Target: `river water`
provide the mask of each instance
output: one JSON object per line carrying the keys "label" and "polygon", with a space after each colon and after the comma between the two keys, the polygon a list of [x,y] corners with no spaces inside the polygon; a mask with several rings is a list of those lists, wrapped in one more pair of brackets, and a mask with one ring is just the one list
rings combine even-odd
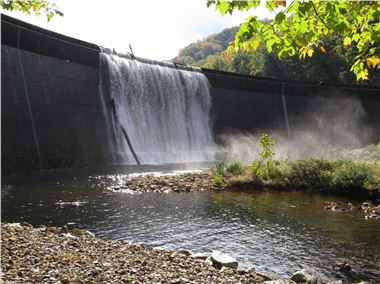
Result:
{"label": "river water", "polygon": [[[328,202],[351,202],[347,199],[296,191],[289,192],[269,191],[233,192],[201,192],[161,194],[155,193],[131,194],[109,190],[110,185],[121,184],[126,175],[100,175],[83,178],[73,177],[54,181],[21,183],[8,182],[2,185],[2,221],[16,222],[25,221],[37,226],[41,224],[57,226],[68,225],[88,229],[100,237],[138,242],[145,242],[149,245],[175,249],[188,249],[194,252],[210,252],[216,248],[236,258],[240,268],[255,266],[257,271],[287,277],[301,268],[309,268],[331,279],[341,279],[349,283],[361,280],[366,280],[375,283],[380,279],[380,222],[373,220],[365,220],[361,211],[332,212],[324,209]],[[348,260],[352,265],[352,272],[342,273],[333,270],[333,265],[339,260]]]}

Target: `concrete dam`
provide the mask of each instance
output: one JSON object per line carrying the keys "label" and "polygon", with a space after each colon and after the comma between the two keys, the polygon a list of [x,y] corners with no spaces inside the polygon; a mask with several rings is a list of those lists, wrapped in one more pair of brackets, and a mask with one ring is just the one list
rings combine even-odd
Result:
{"label": "concrete dam", "polygon": [[202,162],[215,160],[214,145],[225,143],[225,137],[229,135],[276,131],[285,137],[297,137],[300,128],[315,128],[321,136],[351,146],[358,146],[362,143],[378,143],[380,139],[380,89],[376,87],[342,86],[317,83],[286,81],[274,78],[251,76],[205,69],[194,68],[114,54],[95,45],[46,30],[7,16],[1,15],[2,105],[2,176],[25,174],[47,169],[77,168],[116,164],[163,164],[185,162]]}

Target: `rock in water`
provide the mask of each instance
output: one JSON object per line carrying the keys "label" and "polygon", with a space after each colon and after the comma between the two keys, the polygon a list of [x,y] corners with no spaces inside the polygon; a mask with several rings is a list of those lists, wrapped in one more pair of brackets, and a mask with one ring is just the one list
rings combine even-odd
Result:
{"label": "rock in water", "polygon": [[333,268],[335,269],[333,270],[339,271],[346,272],[351,270],[351,265],[346,261],[342,261],[344,262],[339,262],[335,264]]}
{"label": "rock in water", "polygon": [[223,267],[227,267],[235,269],[237,269],[238,265],[238,264],[237,260],[230,256],[219,251],[216,250],[212,252],[211,259],[215,266],[219,269],[220,269]]}
{"label": "rock in water", "polygon": [[291,279],[290,280],[294,281],[296,283],[302,283],[313,284],[317,284],[318,282],[318,278],[313,275],[309,274],[306,270],[302,269],[303,270],[298,271],[292,275]]}

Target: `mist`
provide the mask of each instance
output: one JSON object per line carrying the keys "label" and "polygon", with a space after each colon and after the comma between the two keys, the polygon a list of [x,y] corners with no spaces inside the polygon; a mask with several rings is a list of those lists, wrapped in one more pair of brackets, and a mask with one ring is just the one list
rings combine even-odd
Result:
{"label": "mist", "polygon": [[276,140],[276,144],[274,148],[275,155],[274,158],[279,160],[284,159],[305,159],[313,157],[324,158],[339,158],[339,152],[343,150],[359,148],[370,144],[372,135],[371,129],[366,124],[366,114],[362,105],[358,97],[346,95],[340,92],[332,93],[321,93],[312,100],[305,110],[304,115],[296,117],[290,117],[289,133],[284,129],[276,129],[261,131],[257,131],[253,133],[245,132],[238,132],[222,134],[219,138],[221,142],[217,154],[217,158],[224,161],[237,160],[247,163],[251,162],[259,157],[259,150],[258,141],[261,133],[266,133]]}

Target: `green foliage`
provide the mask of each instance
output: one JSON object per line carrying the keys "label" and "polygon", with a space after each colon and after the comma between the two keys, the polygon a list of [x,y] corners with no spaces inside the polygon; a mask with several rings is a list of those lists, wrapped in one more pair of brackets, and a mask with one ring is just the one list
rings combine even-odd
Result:
{"label": "green foliage", "polygon": [[311,189],[315,189],[325,191],[333,190],[334,191],[361,190],[368,188],[375,184],[376,182],[374,177],[372,168],[367,163],[355,161],[347,160],[332,161],[320,159],[311,159],[307,160],[301,160],[289,162],[290,171],[289,180],[294,186]]}
{"label": "green foliage", "polygon": [[[275,52],[280,59],[297,56],[301,59],[310,58],[318,51],[325,53],[328,46],[324,43],[326,38],[335,35],[340,38],[340,45],[350,47],[355,55],[350,58],[350,69],[355,75],[357,80],[369,80],[371,70],[380,69],[380,25],[379,21],[380,15],[380,1],[329,1],[313,0],[307,1],[295,0],[287,5],[287,1],[266,0],[266,8],[270,11],[276,13],[274,19],[268,23],[258,20],[257,16],[251,16],[241,25],[235,37],[234,44],[228,49],[236,51],[240,50],[255,51],[263,44],[269,53]],[[215,5],[216,9],[223,15],[227,13],[231,14],[236,10],[249,10],[257,8],[261,1],[242,1],[208,0],[207,6]]]}
{"label": "green foliage", "polygon": [[371,169],[365,164],[357,162],[351,161],[343,161],[338,163],[332,174],[332,184],[335,188],[342,189],[361,189],[365,187],[365,182],[371,182]]}
{"label": "green foliage", "polygon": [[264,133],[260,135],[259,144],[260,149],[259,156],[259,160],[255,161],[251,164],[251,171],[254,176],[259,177],[266,179],[268,178],[273,165],[273,159],[274,153],[273,148],[276,143],[277,142],[268,135],[269,134]]}
{"label": "green foliage", "polygon": [[239,27],[233,27],[224,30],[220,33],[209,36],[207,38],[198,41],[187,46],[180,50],[179,54],[172,61],[183,64],[190,65],[199,66],[200,63],[207,58],[219,54],[225,50],[233,40],[236,33]]}
{"label": "green foliage", "polygon": [[274,162],[268,174],[268,179],[269,181],[278,183],[282,185],[284,185],[288,183],[290,174],[290,168],[288,162],[284,161],[280,162],[281,161],[274,161]]}
{"label": "green foliage", "polygon": [[213,177],[215,185],[220,186],[222,183],[223,179],[223,175],[217,172],[213,175],[215,176]]}
{"label": "green foliage", "polygon": [[[172,60],[180,63],[222,71],[226,71],[252,75],[278,77],[291,80],[337,82],[344,84],[355,84],[356,80],[354,74],[349,71],[351,65],[350,62],[356,55],[355,51],[349,47],[341,44],[342,38],[338,36],[330,35],[324,36],[325,52],[318,50],[315,51],[313,57],[303,60],[299,60],[298,57],[289,57],[279,59],[277,55],[273,53],[269,53],[264,45],[260,45],[255,51],[249,50],[240,50],[227,53],[225,49],[220,53],[216,48],[214,53],[209,55],[206,51],[202,51],[202,45],[194,43],[184,48],[177,57]],[[220,39],[219,46],[227,46],[235,34],[229,34],[230,38],[226,37],[224,31],[203,41],[207,41],[212,37],[216,37]],[[365,83],[376,85],[380,84],[379,78],[373,78]],[[198,51],[197,56],[194,55],[194,45],[197,45]],[[204,56],[197,57],[202,53]],[[235,33],[238,28],[234,28]]]}
{"label": "green foliage", "polygon": [[242,174],[244,170],[244,168],[243,164],[239,161],[234,161],[232,162],[231,162],[227,165],[226,170],[227,173],[237,175]]}
{"label": "green foliage", "polygon": [[226,167],[225,163],[219,162],[215,164],[214,165],[214,172],[217,174],[221,175],[221,176],[225,175],[226,171]]}
{"label": "green foliage", "polygon": [[322,159],[310,159],[308,160],[301,160],[293,161],[289,162],[290,170],[289,181],[294,185],[298,187],[313,189],[326,189],[326,186],[330,187],[332,183],[332,171],[334,167],[334,162]]}
{"label": "green foliage", "polygon": [[55,3],[50,2],[46,0],[0,0],[0,5],[3,10],[15,11],[19,11],[28,14],[34,13],[36,16],[40,16],[42,14],[46,15],[48,22],[56,15],[63,16],[63,13],[58,10]]}

